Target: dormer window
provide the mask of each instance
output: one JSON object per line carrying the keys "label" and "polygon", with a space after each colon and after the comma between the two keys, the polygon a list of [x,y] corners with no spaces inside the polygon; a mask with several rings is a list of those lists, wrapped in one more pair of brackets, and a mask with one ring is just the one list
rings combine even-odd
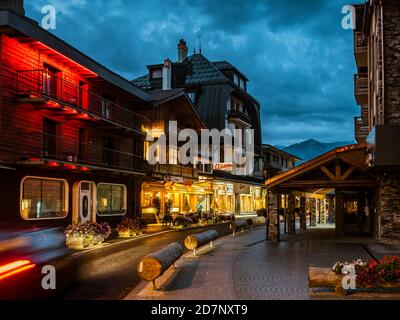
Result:
{"label": "dormer window", "polygon": [[240,78],[240,82],[239,85],[241,89],[245,91],[246,89],[246,87],[244,79]]}
{"label": "dormer window", "polygon": [[163,75],[161,67],[160,69],[155,69],[151,70],[151,78],[154,79],[158,79],[162,78]]}

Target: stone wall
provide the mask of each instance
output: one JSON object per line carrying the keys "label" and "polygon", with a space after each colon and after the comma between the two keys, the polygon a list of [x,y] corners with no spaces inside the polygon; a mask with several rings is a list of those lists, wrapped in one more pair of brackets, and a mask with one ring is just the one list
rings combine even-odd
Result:
{"label": "stone wall", "polygon": [[400,0],[383,0],[384,16],[383,22],[384,34],[384,62],[385,68],[384,72],[385,90],[385,103],[384,107],[385,119],[385,124],[400,124]]}
{"label": "stone wall", "polygon": [[381,238],[396,239],[400,240],[400,174],[383,174],[380,176],[379,191],[378,215],[379,221],[378,219],[379,237]]}

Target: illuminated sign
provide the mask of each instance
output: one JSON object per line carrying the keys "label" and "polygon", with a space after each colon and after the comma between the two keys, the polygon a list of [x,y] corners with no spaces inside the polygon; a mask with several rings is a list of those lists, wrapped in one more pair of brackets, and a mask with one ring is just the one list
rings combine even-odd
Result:
{"label": "illuminated sign", "polygon": [[215,170],[231,172],[233,171],[233,163],[216,163],[214,164],[213,165],[213,169]]}

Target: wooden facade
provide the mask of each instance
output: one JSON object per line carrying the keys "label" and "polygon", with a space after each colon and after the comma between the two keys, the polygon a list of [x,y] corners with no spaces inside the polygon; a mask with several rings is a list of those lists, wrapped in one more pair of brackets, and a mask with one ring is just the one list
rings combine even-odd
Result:
{"label": "wooden facade", "polygon": [[[146,169],[143,150],[145,135],[143,127],[149,124],[149,120],[140,112],[145,106],[152,107],[152,97],[111,72],[44,30],[12,12],[1,11],[0,20],[13,21],[15,26],[3,24],[0,34],[0,204],[2,210],[0,224],[36,225],[66,225],[72,222],[105,221],[117,224],[123,215],[134,216],[139,214],[140,188]],[[37,37],[26,34],[24,30],[37,34]],[[23,29],[28,22],[29,29]]]}

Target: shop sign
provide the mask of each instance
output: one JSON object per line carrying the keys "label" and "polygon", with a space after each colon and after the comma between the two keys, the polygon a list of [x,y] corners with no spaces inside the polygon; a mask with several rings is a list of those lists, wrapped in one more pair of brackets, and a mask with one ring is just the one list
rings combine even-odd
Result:
{"label": "shop sign", "polygon": [[213,169],[216,170],[230,172],[234,171],[233,170],[233,163],[214,163],[213,165]]}
{"label": "shop sign", "polygon": [[235,184],[234,187],[234,192],[237,194],[250,194],[250,186],[245,184]]}
{"label": "shop sign", "polygon": [[186,180],[182,177],[170,176],[165,176],[163,180],[166,181],[178,183],[184,183],[185,181]]}

